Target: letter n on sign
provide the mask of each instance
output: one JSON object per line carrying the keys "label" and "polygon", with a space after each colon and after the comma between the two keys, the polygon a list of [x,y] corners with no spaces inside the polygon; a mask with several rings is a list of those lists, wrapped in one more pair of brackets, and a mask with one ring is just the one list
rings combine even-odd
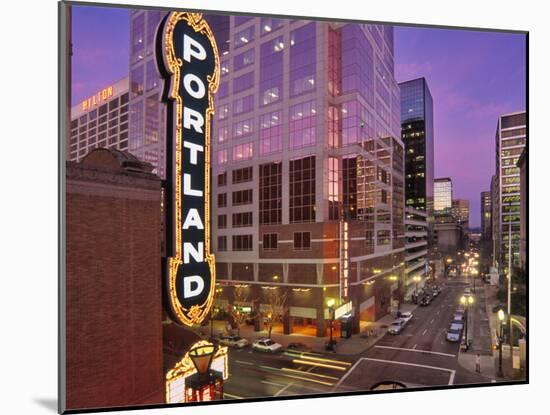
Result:
{"label": "letter n on sign", "polygon": [[207,22],[200,13],[172,12],[162,20],[157,31],[156,42],[157,66],[164,80],[163,100],[167,105],[167,116],[166,227],[167,256],[164,271],[169,312],[178,323],[188,325],[199,324],[209,312],[215,288],[215,264],[210,245],[210,128],[213,112],[213,95],[218,89],[220,73],[219,56],[214,36]]}

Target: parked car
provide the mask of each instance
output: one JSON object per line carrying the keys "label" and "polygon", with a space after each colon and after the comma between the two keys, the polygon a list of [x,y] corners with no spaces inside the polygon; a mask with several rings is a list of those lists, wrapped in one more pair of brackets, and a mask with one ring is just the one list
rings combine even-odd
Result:
{"label": "parked car", "polygon": [[461,321],[461,323],[464,319],[464,313],[459,312],[455,312],[453,316],[453,320],[456,321]]}
{"label": "parked car", "polygon": [[405,320],[405,323],[407,323],[413,318],[413,314],[410,312],[401,312],[399,316],[401,319]]}
{"label": "parked car", "polygon": [[303,343],[297,342],[292,342],[288,344],[287,349],[287,350],[292,351],[307,352],[311,351],[311,348]]}
{"label": "parked car", "polygon": [[461,338],[462,328],[462,326],[458,324],[454,323],[453,324],[452,323],[447,331],[446,338],[446,340],[452,342],[459,342]]}
{"label": "parked car", "polygon": [[399,334],[404,328],[406,324],[405,320],[401,318],[398,318],[391,323],[388,328],[388,333],[393,334]]}
{"label": "parked car", "polygon": [[464,295],[469,295],[471,294],[471,290],[470,287],[466,287],[464,290]]}
{"label": "parked car", "polygon": [[428,306],[431,302],[431,296],[427,295],[421,299],[420,304],[422,306]]}
{"label": "parked car", "polygon": [[282,345],[268,338],[263,338],[265,339],[259,339],[253,342],[252,347],[254,350],[273,353],[281,350],[282,349]]}
{"label": "parked car", "polygon": [[438,288],[435,288],[432,290],[432,294],[433,298],[437,297],[439,293],[440,292],[436,289]]}
{"label": "parked car", "polygon": [[464,322],[459,320],[454,320],[451,322],[451,326],[452,325],[458,328],[459,327],[461,331],[462,330],[464,329]]}
{"label": "parked car", "polygon": [[239,336],[233,335],[229,335],[231,336],[221,336],[219,340],[220,344],[240,349],[245,347],[249,345],[249,341]]}
{"label": "parked car", "polygon": [[455,313],[459,313],[464,314],[465,310],[465,307],[463,305],[459,305],[456,310]]}

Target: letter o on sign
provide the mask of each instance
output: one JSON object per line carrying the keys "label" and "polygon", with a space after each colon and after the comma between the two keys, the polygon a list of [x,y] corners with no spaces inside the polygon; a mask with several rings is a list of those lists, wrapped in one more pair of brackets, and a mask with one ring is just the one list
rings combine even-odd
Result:
{"label": "letter o on sign", "polygon": [[[199,99],[203,98],[205,94],[205,86],[203,82],[200,78],[195,75],[190,73],[185,75],[183,80],[185,91],[194,98]],[[196,89],[193,88],[192,84],[196,85]]]}

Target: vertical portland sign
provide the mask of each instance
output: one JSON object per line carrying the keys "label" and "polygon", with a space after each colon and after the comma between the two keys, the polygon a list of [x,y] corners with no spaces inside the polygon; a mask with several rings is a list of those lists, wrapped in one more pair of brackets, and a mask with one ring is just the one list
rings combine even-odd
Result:
{"label": "vertical portland sign", "polygon": [[167,259],[164,270],[169,311],[180,324],[191,325],[200,323],[208,313],[212,304],[215,285],[215,262],[210,250],[210,135],[211,117],[214,113],[213,96],[219,85],[220,69],[218,52],[213,33],[201,13],[171,12],[161,23],[157,32],[156,43],[157,66],[164,80],[163,100],[167,105],[167,125],[166,224]]}

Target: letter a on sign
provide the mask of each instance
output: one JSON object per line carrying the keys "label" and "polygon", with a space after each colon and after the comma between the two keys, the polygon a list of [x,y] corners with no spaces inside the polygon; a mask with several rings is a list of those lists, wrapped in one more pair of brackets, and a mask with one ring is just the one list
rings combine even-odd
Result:
{"label": "letter a on sign", "polygon": [[186,325],[197,325],[209,314],[215,288],[215,262],[210,250],[210,127],[214,111],[213,95],[218,89],[220,74],[219,56],[214,36],[207,22],[200,13],[172,12],[160,23],[156,38],[156,50],[157,66],[164,80],[163,100],[167,107],[167,145],[166,204],[167,256],[163,270],[168,302],[167,310],[176,322]]}

